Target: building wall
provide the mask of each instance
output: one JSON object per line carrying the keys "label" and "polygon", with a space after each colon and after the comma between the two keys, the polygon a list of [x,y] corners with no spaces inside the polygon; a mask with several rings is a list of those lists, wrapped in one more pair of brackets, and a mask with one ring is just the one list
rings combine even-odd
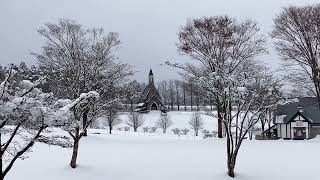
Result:
{"label": "building wall", "polygon": [[281,135],[281,124],[277,124],[277,137],[279,138],[283,137]]}
{"label": "building wall", "polygon": [[287,126],[286,124],[281,124],[281,138],[288,138],[291,136],[289,135],[288,137]]}
{"label": "building wall", "polygon": [[307,122],[305,122],[298,124],[295,122],[290,122],[292,123],[284,124],[277,124],[277,132],[278,138],[291,139],[294,137],[294,133],[293,131],[294,127],[305,127],[306,129],[306,139],[314,137],[316,134],[320,134],[320,126],[312,127],[312,130],[309,129],[311,129],[309,123]]}

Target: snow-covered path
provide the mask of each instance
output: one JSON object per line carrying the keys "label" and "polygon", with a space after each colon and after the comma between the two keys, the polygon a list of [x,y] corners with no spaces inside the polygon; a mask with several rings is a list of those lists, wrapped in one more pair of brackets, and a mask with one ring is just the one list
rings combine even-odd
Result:
{"label": "snow-covered path", "polygon": [[[71,155],[71,149],[64,149],[57,147],[38,144],[34,147],[29,159],[23,160],[19,160],[14,166],[10,174],[8,175],[7,180],[23,180],[27,179],[34,180],[180,180],[227,180],[231,179],[226,176],[225,149],[225,144],[223,139],[197,139],[182,137],[154,135],[143,135],[143,133],[134,134],[127,131],[127,135],[113,134],[115,135],[99,134],[91,134],[87,137],[83,138],[81,143],[78,162],[79,166],[75,169],[71,169],[68,165]],[[274,141],[248,141],[244,144],[240,153],[236,171],[238,173],[236,179],[251,180],[295,180],[302,179],[315,180],[319,179],[318,171],[319,167],[320,157],[318,153],[320,149],[320,138],[308,141],[286,141],[282,140]]]}

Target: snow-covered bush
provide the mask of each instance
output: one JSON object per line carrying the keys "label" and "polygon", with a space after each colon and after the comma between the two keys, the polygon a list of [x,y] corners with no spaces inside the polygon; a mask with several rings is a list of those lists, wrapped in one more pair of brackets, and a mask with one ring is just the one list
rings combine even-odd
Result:
{"label": "snow-covered bush", "polygon": [[190,130],[186,128],[182,129],[181,128],[181,132],[184,134],[182,135],[187,135]]}
{"label": "snow-covered bush", "polygon": [[217,137],[218,133],[217,131],[212,131],[213,137]]}
{"label": "snow-covered bush", "polygon": [[173,131],[172,132],[176,135],[180,135],[180,129],[179,128],[175,128],[171,130]]}
{"label": "snow-covered bush", "polygon": [[130,129],[130,127],[129,126],[125,126],[123,129],[125,130],[123,131],[129,131]]}
{"label": "snow-covered bush", "polygon": [[209,134],[211,132],[209,130],[205,129],[201,131],[203,132],[201,133],[205,134]]}
{"label": "snow-covered bush", "polygon": [[149,132],[150,127],[149,129],[149,127],[144,127],[142,128],[145,133],[148,132]]}
{"label": "snow-covered bush", "polygon": [[150,131],[151,133],[155,133],[157,129],[157,127],[150,127]]}

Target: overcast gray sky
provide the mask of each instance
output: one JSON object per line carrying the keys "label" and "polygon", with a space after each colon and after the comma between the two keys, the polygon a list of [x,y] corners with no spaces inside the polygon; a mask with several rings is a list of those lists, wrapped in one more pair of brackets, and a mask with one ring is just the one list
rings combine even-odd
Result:
{"label": "overcast gray sky", "polygon": [[[177,33],[180,26],[185,24],[187,18],[196,17],[222,15],[228,14],[239,19],[251,18],[257,21],[260,25],[263,33],[267,34],[271,31],[273,18],[279,13],[282,7],[290,5],[300,5],[313,4],[319,2],[319,0],[49,0],[0,0],[0,64],[6,64],[13,62],[25,61],[29,64],[36,63],[35,58],[30,55],[30,51],[38,51],[43,44],[43,39],[37,34],[36,29],[48,22],[57,22],[59,18],[70,18],[88,27],[102,27],[107,31],[119,32],[122,43],[117,55],[121,61],[134,65],[137,72],[134,78],[140,81],[145,81],[150,67],[154,72],[156,80],[173,79],[178,78],[174,69],[160,65],[167,59],[181,63],[188,60],[188,58],[177,53],[177,49],[175,45],[177,41]],[[260,58],[260,59],[275,69],[280,61],[276,54],[272,49],[272,44],[270,43],[270,53]]]}

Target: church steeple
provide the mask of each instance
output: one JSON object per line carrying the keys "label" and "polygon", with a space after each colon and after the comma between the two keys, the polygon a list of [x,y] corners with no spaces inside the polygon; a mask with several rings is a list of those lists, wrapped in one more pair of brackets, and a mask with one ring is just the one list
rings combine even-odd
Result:
{"label": "church steeple", "polygon": [[150,69],[149,76],[149,84],[153,84],[154,83],[154,79],[152,69]]}

